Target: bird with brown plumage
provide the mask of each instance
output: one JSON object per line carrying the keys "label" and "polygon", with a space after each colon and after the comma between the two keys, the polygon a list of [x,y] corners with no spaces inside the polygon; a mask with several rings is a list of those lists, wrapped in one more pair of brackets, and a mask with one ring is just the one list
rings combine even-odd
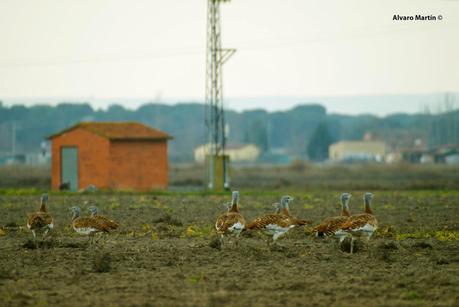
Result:
{"label": "bird with brown plumage", "polygon": [[[264,215],[255,219],[246,226],[247,230],[257,230],[267,235],[271,236],[274,244],[278,238],[284,235],[292,228],[310,223],[308,222],[310,221],[298,219],[290,214],[289,207],[290,202],[294,200],[293,197],[287,195],[282,197],[278,208],[276,213]],[[268,245],[270,242],[268,240]]]}
{"label": "bird with brown plumage", "polygon": [[327,218],[324,220],[317,226],[313,229],[313,233],[315,233],[316,237],[338,236],[340,239],[344,233],[340,232],[341,228],[348,219],[350,215],[349,205],[349,201],[352,195],[348,193],[342,193],[340,197],[342,210],[341,211],[341,215]]}
{"label": "bird with brown plumage", "polygon": [[234,236],[238,238],[240,234],[244,229],[246,225],[245,217],[240,213],[239,204],[239,191],[232,191],[232,200],[230,205],[228,205],[228,211],[218,217],[215,224],[215,228],[217,232],[221,237],[221,241],[226,236]]}
{"label": "bird with brown plumage", "polygon": [[43,231],[43,240],[45,239],[49,231],[49,230],[53,229],[54,224],[52,214],[48,213],[47,208],[48,194],[44,193],[41,197],[41,201],[39,211],[35,212],[28,215],[27,224],[27,228],[31,230],[36,244],[36,231]]}
{"label": "bird with brown plumage", "polygon": [[378,227],[378,220],[374,215],[371,206],[371,202],[373,198],[373,193],[364,193],[364,213],[361,214],[351,215],[343,225],[342,224],[341,231],[351,238],[350,252],[352,255],[355,239],[355,237],[364,237],[368,244],[371,237]]}
{"label": "bird with brown plumage", "polygon": [[103,232],[104,233],[110,233],[110,227],[106,224],[94,218],[90,217],[80,217],[81,209],[76,206],[73,207],[71,207],[72,213],[72,229],[79,234],[88,236],[89,243],[92,244],[93,242],[94,234]]}
{"label": "bird with brown plumage", "polygon": [[95,219],[106,225],[107,225],[110,230],[116,230],[119,226],[119,224],[112,219],[110,218],[99,214],[99,211],[97,207],[95,206],[91,206],[87,209],[89,210],[91,214],[90,217]]}
{"label": "bird with brown plumage", "polygon": [[[276,213],[285,215],[291,218],[295,226],[302,226],[313,223],[309,220],[303,219],[300,219],[294,216],[290,213],[289,205],[283,206],[281,205],[282,201],[282,199],[281,198],[281,203],[275,203],[274,205],[276,209],[275,211]],[[291,201],[295,200],[293,199],[295,198],[291,198]]]}

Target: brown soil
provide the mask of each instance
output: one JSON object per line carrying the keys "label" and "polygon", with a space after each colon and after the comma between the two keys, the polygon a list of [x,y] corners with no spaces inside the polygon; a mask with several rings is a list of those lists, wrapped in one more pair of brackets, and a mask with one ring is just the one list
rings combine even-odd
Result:
{"label": "brown soil", "polygon": [[[376,192],[374,208],[380,223],[380,229],[369,245],[357,243],[358,252],[352,255],[341,251],[334,239],[321,240],[311,237],[309,228],[294,229],[274,247],[267,247],[266,238],[255,233],[247,233],[237,242],[218,243],[211,229],[217,215],[222,212],[222,205],[229,197],[214,196],[92,195],[50,195],[49,211],[55,216],[55,228],[45,242],[38,242],[38,247],[30,240],[32,236],[24,227],[26,213],[34,211],[38,206],[37,196],[0,196],[0,270],[0,306],[282,306],[389,306],[459,306],[459,192],[422,192]],[[86,238],[78,236],[70,229],[70,206],[79,205],[84,212],[91,205],[97,205],[102,213],[111,216],[122,224],[118,232],[108,235],[102,235],[94,246],[88,246]],[[338,212],[337,193],[297,194],[290,210],[297,216],[317,221]],[[277,201],[277,195],[245,195],[241,193],[241,209],[247,220],[272,210],[271,204]],[[355,213],[361,209],[360,193],[355,191],[351,208]]]}

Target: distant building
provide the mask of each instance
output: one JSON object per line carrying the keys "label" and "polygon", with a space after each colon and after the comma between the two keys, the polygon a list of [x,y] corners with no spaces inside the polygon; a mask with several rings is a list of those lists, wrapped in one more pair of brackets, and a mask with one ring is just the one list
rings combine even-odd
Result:
{"label": "distant building", "polygon": [[391,152],[387,157],[387,162],[390,163],[406,162],[415,164],[420,163],[426,164],[427,163],[434,163],[434,158],[430,151],[424,148],[420,147],[414,147],[412,148],[404,148],[397,150],[399,151]]}
{"label": "distant building", "polygon": [[[252,144],[243,144],[239,145],[230,145],[226,146],[225,150],[225,154],[229,156],[231,162],[255,162],[260,155],[261,151],[256,145]],[[194,155],[196,163],[204,163],[205,157],[209,152],[210,144],[206,144],[198,147],[194,150]]]}
{"label": "distant building", "polygon": [[458,163],[459,159],[459,145],[451,144],[449,145],[441,145],[431,149],[419,146],[420,147],[404,148],[400,149],[388,155],[388,162],[394,163],[395,162],[406,162],[415,164],[419,163],[423,164],[428,163],[439,163],[454,164]]}
{"label": "distant building", "polygon": [[168,184],[168,172],[167,141],[172,138],[166,133],[135,122],[83,122],[50,136],[52,158],[51,165],[52,189],[56,190],[63,185],[74,191],[82,189],[92,185],[100,189],[146,190],[156,188],[166,188]]}
{"label": "distant building", "polygon": [[386,152],[386,144],[381,141],[341,141],[330,145],[329,150],[329,159],[336,162],[343,161],[373,161],[380,162],[384,161],[385,156]]}
{"label": "distant building", "polygon": [[437,147],[432,150],[432,153],[434,157],[436,163],[457,164],[459,161],[459,144],[449,144],[445,145],[442,145]]}
{"label": "distant building", "polygon": [[0,154],[0,165],[10,165],[25,164],[26,160],[26,155],[22,154]]}

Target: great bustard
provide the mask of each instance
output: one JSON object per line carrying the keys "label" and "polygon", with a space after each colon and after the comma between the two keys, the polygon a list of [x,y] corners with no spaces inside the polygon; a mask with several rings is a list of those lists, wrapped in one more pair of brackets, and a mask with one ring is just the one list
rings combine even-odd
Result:
{"label": "great bustard", "polygon": [[219,216],[216,221],[215,226],[217,233],[221,235],[221,240],[223,240],[224,236],[233,235],[239,237],[240,234],[244,229],[246,225],[246,222],[239,209],[239,191],[232,191],[232,201],[228,208],[228,212],[225,213]]}
{"label": "great bustard", "polygon": [[81,209],[75,206],[71,208],[73,213],[72,218],[72,227],[78,234],[85,235],[89,236],[89,242],[92,243],[94,234],[100,232],[110,233],[110,228],[104,223],[94,218],[90,217],[80,217]]}
{"label": "great bustard", "polygon": [[90,211],[91,215],[91,217],[107,225],[110,230],[116,230],[119,226],[119,224],[112,219],[108,217],[100,215],[99,216],[99,211],[97,207],[95,206],[91,206],[87,209]]}
{"label": "great bustard", "polygon": [[36,244],[36,231],[43,231],[43,240],[45,239],[49,231],[49,230],[53,229],[54,224],[53,221],[53,217],[48,213],[47,208],[48,194],[44,193],[41,197],[41,202],[39,210],[36,212],[28,215],[27,224],[27,228],[31,230]]}
{"label": "great bustard", "polygon": [[371,206],[371,202],[373,198],[373,193],[364,193],[364,207],[365,213],[353,215],[350,216],[346,222],[342,225],[341,229],[351,237],[351,246],[350,251],[352,255],[353,252],[355,237],[365,237],[368,243],[371,237],[378,227],[378,221],[374,215]]}
{"label": "great bustard", "polygon": [[296,218],[290,215],[289,209],[289,205],[293,198],[287,195],[282,197],[278,209],[278,213],[273,214],[269,214],[258,217],[248,224],[246,228],[249,230],[258,230],[262,232],[267,235],[272,236],[273,242],[276,242],[277,239],[288,232],[292,228],[299,225],[303,225],[309,222],[308,221],[296,219]]}
{"label": "great bustard", "polygon": [[340,197],[341,205],[341,215],[327,218],[320,224],[313,229],[313,234],[314,232],[317,237],[338,236],[340,239],[345,237],[347,235],[341,231],[341,228],[348,219],[350,215],[349,205],[349,201],[352,195],[348,193],[342,193]]}

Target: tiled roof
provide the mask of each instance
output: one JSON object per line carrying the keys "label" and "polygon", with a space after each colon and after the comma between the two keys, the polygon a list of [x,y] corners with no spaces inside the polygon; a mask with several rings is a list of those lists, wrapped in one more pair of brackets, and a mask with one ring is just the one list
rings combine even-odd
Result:
{"label": "tiled roof", "polygon": [[52,139],[63,134],[78,128],[84,129],[93,133],[111,140],[163,140],[172,139],[172,137],[166,133],[137,122],[80,122],[80,123],[69,128],[61,131],[48,137],[48,139]]}

